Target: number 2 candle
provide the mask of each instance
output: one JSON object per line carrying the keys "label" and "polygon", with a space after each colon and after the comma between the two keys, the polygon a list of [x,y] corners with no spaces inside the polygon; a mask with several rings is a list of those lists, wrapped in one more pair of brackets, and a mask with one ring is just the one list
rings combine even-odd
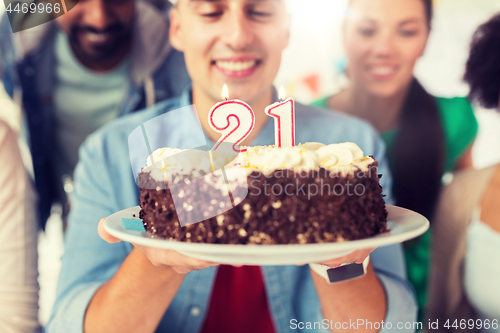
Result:
{"label": "number 2 candle", "polygon": [[227,85],[224,84],[222,92],[223,101],[214,105],[210,111],[208,117],[209,125],[217,132],[221,133],[221,138],[217,141],[212,150],[217,150],[223,142],[226,143],[231,143],[234,151],[238,153],[246,151],[246,149],[240,149],[236,147],[238,145],[250,134],[254,127],[255,121],[255,116],[253,111],[247,103],[239,100],[228,100],[228,90]]}

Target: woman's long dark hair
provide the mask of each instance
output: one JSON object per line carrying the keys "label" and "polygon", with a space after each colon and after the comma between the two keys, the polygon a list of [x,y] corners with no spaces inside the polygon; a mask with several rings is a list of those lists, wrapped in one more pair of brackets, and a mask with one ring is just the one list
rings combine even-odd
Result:
{"label": "woman's long dark hair", "polygon": [[[391,160],[393,176],[393,189],[397,205],[416,211],[430,219],[434,212],[441,186],[441,180],[444,169],[445,143],[444,131],[437,103],[434,97],[429,94],[418,81],[414,78],[410,86],[409,91],[400,114],[398,134],[393,144],[389,158]],[[426,12],[428,25],[430,31],[433,14],[432,0],[423,0]]]}
{"label": "woman's long dark hair", "polygon": [[389,157],[391,163],[393,176],[393,189],[397,205],[420,213],[430,219],[433,214],[438,195],[441,187],[441,180],[444,167],[444,138],[443,127],[436,99],[428,93],[417,80],[413,79],[407,96],[400,114],[398,133],[394,141]]}
{"label": "woman's long dark hair", "polygon": [[[441,186],[441,180],[444,169],[445,143],[444,131],[436,99],[426,91],[416,78],[413,78],[399,117],[399,124],[398,133],[388,154],[393,176],[393,190],[397,205],[418,212],[430,219],[433,214]],[[422,0],[425,7],[428,26],[430,31],[433,14],[432,0]]]}

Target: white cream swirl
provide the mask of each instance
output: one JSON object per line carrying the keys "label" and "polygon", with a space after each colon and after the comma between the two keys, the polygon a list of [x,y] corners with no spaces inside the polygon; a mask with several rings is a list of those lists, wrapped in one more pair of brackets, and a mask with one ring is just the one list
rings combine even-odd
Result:
{"label": "white cream swirl", "polygon": [[348,142],[349,143],[333,144],[319,148],[316,152],[320,160],[320,166],[326,168],[330,168],[334,166],[346,166],[350,165],[363,158],[363,152],[356,144]]}
{"label": "white cream swirl", "polygon": [[353,169],[367,170],[369,165],[375,161],[370,157],[364,157],[363,151],[355,144],[350,142],[327,145],[312,142],[292,147],[281,148],[273,146],[266,146],[244,147],[247,151],[239,153],[235,160],[235,155],[224,151],[218,151],[211,153],[198,150],[183,150],[171,148],[157,149],[147,160],[147,167],[143,171],[151,171],[153,178],[158,180],[171,179],[171,174],[185,174],[198,176],[201,172],[210,173],[225,166],[240,167],[245,168],[249,174],[254,170],[259,170],[267,174],[279,169],[292,169],[296,171],[306,171],[315,170],[321,167],[331,171],[345,173]]}
{"label": "white cream swirl", "polygon": [[247,147],[247,152],[239,154],[236,165],[252,169],[257,169],[262,171],[266,174],[278,169],[294,169],[298,171],[306,171],[316,169],[320,167],[328,169],[341,168],[341,170],[351,167],[357,167],[361,169],[366,169],[374,160],[369,157],[364,157],[363,151],[354,143],[349,142],[337,144],[326,145],[319,143],[311,142],[292,147],[281,148],[272,146],[258,147]]}
{"label": "white cream swirl", "polygon": [[322,147],[326,146],[324,145],[326,144],[315,142],[306,142],[308,143],[300,144],[299,143],[299,147],[303,147],[309,150],[316,151]]}
{"label": "white cream swirl", "polygon": [[160,148],[155,150],[152,154],[148,156],[147,161],[147,166],[150,166],[155,163],[170,156],[174,155],[181,152],[182,151],[181,149],[173,148]]}
{"label": "white cream swirl", "polygon": [[235,161],[234,166],[249,167],[251,166],[250,161],[251,161],[256,158],[256,157],[261,149],[262,149],[268,146],[251,146],[253,147],[247,146],[249,147],[241,147],[241,149],[245,151],[239,153],[238,156]]}
{"label": "white cream swirl", "polygon": [[265,173],[269,173],[277,169],[294,169],[298,171],[307,171],[315,169],[318,164],[318,158],[314,151],[309,150],[303,147],[298,146],[294,147],[283,148],[271,147],[261,149],[256,156],[249,161],[250,167],[261,170]]}
{"label": "white cream swirl", "polygon": [[186,150],[173,148],[161,148],[154,151],[147,159],[147,166],[141,170],[144,172],[151,172],[151,176],[157,180],[171,180],[173,175],[191,175],[197,177],[202,174],[199,172],[210,173],[227,165],[231,165],[235,157],[234,153],[232,154],[222,151],[213,152],[203,151],[196,149],[190,149]]}

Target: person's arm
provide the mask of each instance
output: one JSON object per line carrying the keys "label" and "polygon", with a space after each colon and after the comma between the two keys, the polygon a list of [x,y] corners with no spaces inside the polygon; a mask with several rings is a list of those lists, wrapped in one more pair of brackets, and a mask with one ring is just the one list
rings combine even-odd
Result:
{"label": "person's arm", "polygon": [[438,107],[439,107],[443,123],[446,162],[445,169],[451,171],[470,168],[473,168],[472,149],[479,130],[479,125],[475,116],[473,108],[467,98],[460,97],[454,98],[437,98]]}
{"label": "person's arm", "polygon": [[[366,275],[361,278],[330,285],[326,280],[311,270],[311,274],[319,297],[324,318],[334,323],[358,322],[358,318],[373,323],[379,323],[386,317],[386,297],[383,286],[378,279],[373,268],[372,264],[369,264]],[[343,332],[352,331],[351,327],[347,326],[340,329],[335,329],[335,332]],[[376,332],[379,330],[374,328],[370,329],[363,328],[363,332]]]}
{"label": "person's arm", "polygon": [[38,321],[38,296],[39,286],[37,280],[38,275],[37,266],[37,250],[38,226],[35,216],[35,196],[21,159],[16,136],[6,123],[0,121],[0,175],[0,332],[38,332],[40,328]]}
{"label": "person's arm", "polygon": [[471,145],[464,153],[456,163],[455,168],[457,170],[465,169],[470,168],[474,168],[473,161],[472,152],[472,148],[473,142]]}
{"label": "person's arm", "polygon": [[485,193],[481,203],[481,221],[490,226],[494,230],[500,233],[500,205],[499,207],[500,199],[500,166],[499,166],[488,187]]}
{"label": "person's arm", "polygon": [[[413,289],[406,279],[405,266],[401,243],[376,249],[370,255],[371,264],[369,265],[365,276],[357,279],[330,285],[324,279],[311,270],[311,274],[316,287],[321,304],[323,317],[334,323],[356,323],[354,331],[373,332],[389,332],[396,329],[400,332],[414,332],[418,327],[416,322],[417,314],[417,308]],[[358,250],[348,256],[320,263],[331,267],[338,267],[341,263],[352,262],[361,263],[372,249]],[[335,332],[351,331],[354,327],[350,325],[341,329],[335,328]]]}
{"label": "person's arm", "polygon": [[80,149],[80,161],[75,170],[74,191],[71,198],[72,207],[68,219],[68,227],[65,237],[65,252],[61,259],[62,263],[57,287],[56,298],[50,319],[45,329],[47,333],[69,332],[83,333],[83,321],[86,309],[95,292],[114,275],[131,250],[130,244],[123,243],[115,244],[109,244],[100,238],[97,231],[97,226],[100,219],[120,210],[115,191],[119,190],[112,181],[111,173],[107,169],[101,142],[97,140],[91,141],[87,140]]}
{"label": "person's arm", "polygon": [[184,275],[179,274],[169,267],[165,266],[154,266],[146,256],[137,249],[133,249],[117,272],[110,281],[102,285],[97,291],[91,300],[85,315],[84,328],[85,333],[102,332],[154,332],[168,307],[175,296],[183,280]]}
{"label": "person's arm", "polygon": [[[90,302],[85,315],[84,326],[86,333],[111,332],[154,332],[163,316],[176,294],[184,278],[184,274],[192,270],[205,268],[214,264],[183,256],[174,251],[149,248],[143,246],[135,245],[135,247],[125,260],[115,275],[97,291]],[[107,233],[103,228],[104,218],[99,223],[98,230],[101,238],[110,243],[115,243],[121,241]]]}
{"label": "person's arm", "polygon": [[130,181],[120,181],[127,178],[120,172],[130,172],[128,168],[122,168],[122,164],[110,164],[118,157],[106,155],[102,145],[105,140],[99,136],[92,136],[80,148],[80,161],[75,171],[74,191],[71,199],[72,205],[66,237],[65,248],[58,284],[56,300],[49,323],[46,328],[47,333],[55,333],[130,332],[153,332],[160,321],[182,282],[183,276],[177,272],[184,273],[191,269],[197,269],[213,265],[182,256],[176,252],[138,247],[134,248],[130,243],[119,242],[108,235],[101,238],[99,232],[103,235],[102,228],[98,229],[99,220],[120,210],[134,205],[137,199],[137,188],[130,174]]}

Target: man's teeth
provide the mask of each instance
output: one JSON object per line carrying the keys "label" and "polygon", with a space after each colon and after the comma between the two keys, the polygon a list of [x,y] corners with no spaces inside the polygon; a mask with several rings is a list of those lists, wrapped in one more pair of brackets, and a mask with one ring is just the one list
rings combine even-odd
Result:
{"label": "man's teeth", "polygon": [[240,71],[249,69],[256,65],[256,61],[254,60],[250,60],[248,61],[216,61],[216,65],[220,68],[227,70],[234,71]]}
{"label": "man's teeth", "polygon": [[87,38],[92,42],[103,42],[107,40],[109,36],[109,34],[107,33],[97,33],[87,32]]}
{"label": "man's teeth", "polygon": [[391,74],[395,72],[395,68],[393,67],[372,67],[371,70],[374,73],[378,75],[386,75]]}

